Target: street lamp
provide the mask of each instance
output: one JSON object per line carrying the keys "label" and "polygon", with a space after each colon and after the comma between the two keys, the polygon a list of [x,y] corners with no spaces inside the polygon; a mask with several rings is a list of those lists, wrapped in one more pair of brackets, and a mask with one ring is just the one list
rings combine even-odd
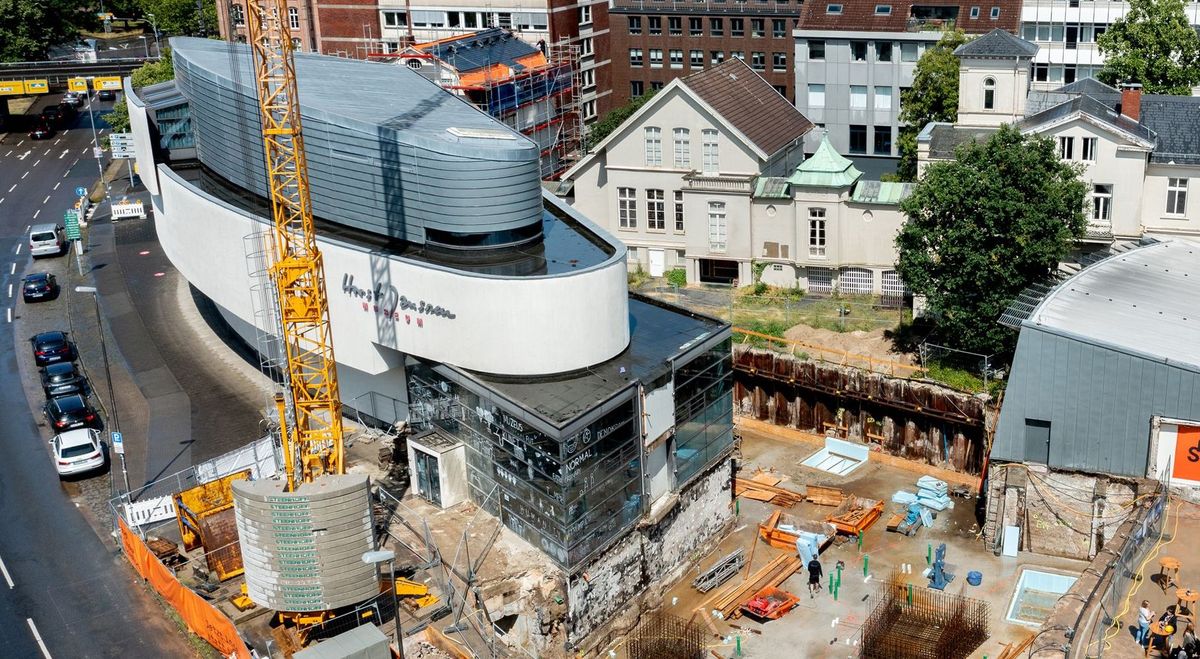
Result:
{"label": "street lamp", "polygon": [[150,23],[153,29],[156,48],[155,49],[155,55],[161,58],[161,48],[159,42],[159,32],[155,20],[155,15],[152,13],[147,13],[146,18]]}
{"label": "street lamp", "polygon": [[391,581],[391,590],[394,612],[395,635],[400,659],[404,659],[403,642],[398,601],[396,593],[396,584],[394,564],[395,560],[395,552],[391,550],[366,551],[361,558],[364,563],[375,565],[386,561],[389,565]]}
{"label": "street lamp", "polygon": [[[112,427],[109,431],[111,436],[113,431],[119,432],[119,418],[115,398],[115,392],[112,385],[111,374],[98,298],[98,288],[91,286],[75,286],[75,293],[91,294],[93,298],[102,351],[106,381],[110,397],[110,402]],[[126,493],[130,493],[130,489],[123,448],[119,453],[121,461],[123,479]]]}
{"label": "street lamp", "polygon": [[[93,150],[93,154],[96,160],[100,182],[105,185],[106,199],[108,195],[108,184],[105,182],[102,161],[102,150],[96,130],[95,123],[95,113],[91,107],[93,91],[92,89],[87,89],[87,104],[86,108],[88,112],[91,124]],[[90,76],[88,80],[94,80]]]}
{"label": "street lamp", "polygon": [[146,59],[150,59],[150,54],[148,46],[148,37],[143,35],[138,37],[139,39],[143,41],[143,45],[145,50],[145,55]]}

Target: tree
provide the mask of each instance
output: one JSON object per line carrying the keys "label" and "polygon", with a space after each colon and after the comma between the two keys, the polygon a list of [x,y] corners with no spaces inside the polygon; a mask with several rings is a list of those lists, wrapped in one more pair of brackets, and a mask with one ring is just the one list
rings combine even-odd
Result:
{"label": "tree", "polygon": [[1111,85],[1129,82],[1141,84],[1147,93],[1168,94],[1186,96],[1191,94],[1191,88],[1200,84],[1200,39],[1185,12],[1183,0],[1130,0],[1128,13],[1113,23],[1097,40],[1100,52],[1105,56],[1105,64],[1097,76],[1101,81]]}
{"label": "tree", "polygon": [[[195,0],[137,0],[143,14],[153,14],[160,33],[175,35],[216,35],[218,30],[215,0],[203,0],[199,3]],[[197,13],[198,3],[200,8],[200,17]]]}
{"label": "tree", "polygon": [[75,4],[66,0],[0,0],[0,62],[37,61],[46,59],[50,47],[66,41],[76,33],[79,27],[92,22],[85,11]]}
{"label": "tree", "polygon": [[632,99],[625,104],[608,112],[605,117],[591,126],[587,133],[585,141],[585,148],[588,152],[615,130],[655,95],[658,90],[654,90],[646,94]]}
{"label": "tree", "polygon": [[959,74],[959,59],[953,54],[955,49],[967,42],[969,38],[959,29],[945,31],[935,46],[926,50],[917,63],[911,88],[901,92],[899,120],[906,125],[901,129],[898,140],[898,146],[901,159],[898,168],[898,174],[901,180],[912,181],[916,179],[917,169],[917,146],[916,137],[919,131],[930,122],[953,122],[957,121]]}
{"label": "tree", "polygon": [[997,322],[1003,311],[1024,288],[1047,277],[1085,231],[1084,203],[1086,187],[1080,178],[1080,167],[1061,161],[1050,138],[1024,135],[1011,126],[1004,126],[986,142],[960,145],[955,160],[931,164],[901,207],[908,219],[895,240],[899,253],[897,271],[912,291],[925,297],[934,318],[937,340],[951,347],[988,354],[1011,354],[1016,336]]}
{"label": "tree", "polygon": [[[147,62],[131,73],[131,85],[136,89],[174,79],[173,59],[171,50],[167,48],[163,52],[160,60]],[[130,131],[130,122],[127,105],[123,102],[119,102],[113,105],[112,111],[103,115],[102,119],[108,124],[112,133],[122,133]]]}

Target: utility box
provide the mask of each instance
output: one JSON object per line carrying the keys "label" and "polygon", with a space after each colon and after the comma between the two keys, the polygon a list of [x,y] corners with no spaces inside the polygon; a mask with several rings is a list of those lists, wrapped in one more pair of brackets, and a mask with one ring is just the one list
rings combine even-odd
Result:
{"label": "utility box", "polygon": [[443,509],[452,507],[468,499],[465,457],[466,448],[463,443],[440,432],[435,428],[407,438],[407,449],[411,483],[417,494],[431,503]]}
{"label": "utility box", "polygon": [[388,645],[389,639],[374,624],[364,624],[352,630],[314,644],[292,655],[296,659],[391,659],[392,655]]}

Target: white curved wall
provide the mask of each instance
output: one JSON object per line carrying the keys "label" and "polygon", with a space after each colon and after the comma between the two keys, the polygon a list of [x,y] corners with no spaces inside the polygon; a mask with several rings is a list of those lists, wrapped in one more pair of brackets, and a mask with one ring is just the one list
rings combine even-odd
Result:
{"label": "white curved wall", "polygon": [[[481,372],[510,375],[546,375],[585,368],[610,359],[625,349],[629,341],[627,282],[624,248],[593,269],[556,276],[505,278],[475,275],[378,253],[340,242],[322,240],[336,361],[369,374],[385,372],[398,364],[394,350]],[[162,212],[155,214],[158,237],[166,255],[189,282],[222,307],[247,322],[255,322],[244,238],[267,228],[265,222],[199,191],[163,165],[158,167]],[[384,314],[358,290],[345,290],[346,277],[351,275],[355,289],[371,290],[378,284],[406,298],[415,307]],[[420,311],[421,302],[448,313]]]}

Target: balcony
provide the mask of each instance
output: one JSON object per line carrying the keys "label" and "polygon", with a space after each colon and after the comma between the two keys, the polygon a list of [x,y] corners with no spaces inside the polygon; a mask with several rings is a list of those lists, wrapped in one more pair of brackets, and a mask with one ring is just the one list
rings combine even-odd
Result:
{"label": "balcony", "polygon": [[949,18],[921,18],[911,17],[907,19],[906,28],[906,32],[921,32],[934,31],[939,32],[953,29],[955,25],[955,19]]}
{"label": "balcony", "polygon": [[1089,219],[1085,231],[1085,235],[1081,240],[1084,242],[1112,242],[1113,237],[1111,220],[1099,220]]}
{"label": "balcony", "polygon": [[743,193],[748,194],[753,193],[755,175],[731,175],[705,174],[693,171],[683,177],[688,190],[703,191]]}

